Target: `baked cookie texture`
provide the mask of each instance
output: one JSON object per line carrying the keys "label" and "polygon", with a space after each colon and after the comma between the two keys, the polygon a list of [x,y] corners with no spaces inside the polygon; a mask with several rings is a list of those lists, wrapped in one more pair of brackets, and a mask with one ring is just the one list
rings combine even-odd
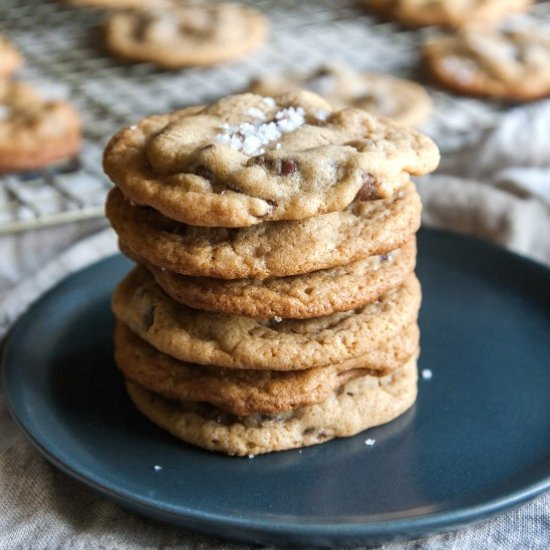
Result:
{"label": "baked cookie texture", "polygon": [[247,456],[308,446],[325,442],[337,437],[349,437],[367,429],[393,420],[411,407],[416,399],[417,387],[416,361],[413,359],[399,370],[383,378],[367,375],[350,381],[332,393],[322,402],[270,417],[258,414],[239,416],[225,414],[221,409],[198,402],[168,399],[131,383],[127,384],[128,394],[138,409],[153,422],[183,440],[206,449],[223,452],[230,455]]}
{"label": "baked cookie texture", "polygon": [[148,3],[149,9],[135,10],[111,15],[105,26],[105,36],[107,48],[116,56],[132,61],[151,62],[162,68],[173,69],[189,66],[206,66],[234,59],[247,53],[262,44],[267,38],[269,30],[267,19],[260,11],[242,5],[230,3],[209,4],[193,3],[170,3],[156,9]]}
{"label": "baked cookie texture", "polygon": [[17,49],[4,37],[0,35],[0,78],[4,78],[8,77],[18,70],[23,65],[23,58]]}
{"label": "baked cookie texture", "polygon": [[417,388],[416,362],[419,352],[420,285],[414,273],[416,258],[416,232],[420,224],[421,203],[410,175],[428,172],[438,163],[436,145],[416,131],[373,116],[358,108],[335,109],[312,92],[293,91],[275,97],[250,94],[233,95],[207,107],[192,107],[167,115],[150,117],[116,134],[105,150],[104,167],[116,185],[107,198],[106,213],[117,234],[122,252],[140,264],[113,290],[112,307],[116,319],[115,361],[126,381],[129,396],[140,411],[158,425],[191,444],[232,455],[247,456],[316,444],[338,437],[346,437],[396,418],[414,404]]}
{"label": "baked cookie texture", "polygon": [[495,24],[512,13],[524,11],[532,4],[532,0],[364,0],[364,5],[370,10],[384,18],[396,21],[407,27],[419,27],[437,25],[452,28],[459,28],[472,25],[490,25]]}
{"label": "baked cookie texture", "polygon": [[37,169],[56,163],[71,157],[79,152],[81,145],[81,127],[79,117],[70,105],[63,101],[45,101],[28,85],[18,82],[3,80],[0,84],[0,172],[7,172]]}
{"label": "baked cookie texture", "polygon": [[480,29],[466,29],[454,35],[435,38],[425,44],[423,48],[423,58],[425,67],[432,80],[449,89],[464,94],[513,101],[530,101],[550,96],[550,35],[546,29],[527,24],[492,30]]}
{"label": "baked cookie texture", "polygon": [[299,275],[264,279],[246,279],[226,280],[207,277],[194,277],[182,275],[149,264],[147,267],[160,287],[173,299],[195,309],[263,319],[271,319],[278,317],[289,319],[318,317],[336,312],[355,309],[373,301],[393,288],[400,286],[414,269],[416,261],[416,244],[413,238],[402,247],[384,254],[372,256],[338,267]]}
{"label": "baked cookie texture", "polygon": [[143,339],[165,354],[187,362],[233,368],[284,370],[295,370],[327,365],[363,355],[396,336],[403,328],[417,319],[421,296],[419,281],[411,274],[403,285],[382,296],[377,300],[358,309],[305,320],[277,319],[262,321],[240,316],[220,314],[195,310],[171,300],[158,286],[145,268],[138,268],[130,273],[119,285],[113,295],[112,305],[115,316]]}
{"label": "baked cookie texture", "polygon": [[408,126],[418,126],[428,118],[432,109],[432,101],[429,95],[421,85],[408,80],[388,75],[357,71],[340,63],[321,67],[310,74],[271,74],[255,79],[251,84],[249,92],[265,96],[274,96],[302,89],[309,90],[323,97],[336,109],[351,107],[363,109],[375,116],[389,118],[400,124]]}
{"label": "baked cookie texture", "polygon": [[116,363],[126,379],[156,393],[172,399],[206,402],[234,415],[265,414],[276,414],[323,401],[333,391],[351,380],[366,375],[383,377],[400,368],[418,352],[419,330],[415,322],[411,324],[395,337],[377,349],[363,356],[332,365],[301,370],[283,371],[248,369],[230,370],[214,366],[210,367],[182,362],[160,352],[133,333],[127,326],[118,321],[115,332],[115,355]]}
{"label": "baked cookie texture", "polygon": [[213,277],[224,279],[252,278],[261,279],[294,275],[340,266],[374,255],[387,253],[404,245],[419,228],[421,219],[421,202],[413,183],[408,183],[390,199],[374,201],[357,201],[342,211],[309,218],[301,221],[269,222],[246,228],[207,228],[191,226],[169,220],[152,209],[135,206],[125,199],[119,189],[114,189],[108,196],[106,208],[107,216],[118,235],[122,247],[129,256],[156,266],[187,275]]}
{"label": "baked cookie texture", "polygon": [[230,96],[204,108],[188,108],[169,115],[150,117],[116,134],[107,147],[104,156],[104,171],[129,199],[140,205],[151,206],[169,218],[194,226],[225,227],[244,227],[276,220],[300,220],[344,209],[355,200],[388,198],[413,175],[425,174],[437,166],[440,154],[432,140],[413,130],[372,116],[360,109],[333,111],[330,105],[316,94],[299,91],[268,99],[251,93]]}

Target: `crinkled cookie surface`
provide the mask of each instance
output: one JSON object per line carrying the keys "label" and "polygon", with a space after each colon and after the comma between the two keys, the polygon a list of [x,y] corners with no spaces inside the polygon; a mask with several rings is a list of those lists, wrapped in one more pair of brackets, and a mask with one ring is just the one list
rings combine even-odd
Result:
{"label": "crinkled cookie surface", "polygon": [[122,250],[131,257],[175,272],[193,276],[203,276],[227,279],[250,278],[264,279],[268,277],[295,275],[344,265],[373,255],[386,253],[403,245],[419,229],[421,218],[421,202],[413,183],[409,182],[390,199],[355,202],[342,211],[309,218],[305,220],[268,222],[244,228],[211,228],[191,226],[172,221],[152,209],[136,206],[125,200],[119,189],[112,190],[107,199],[106,213],[118,235]]}
{"label": "crinkled cookie surface", "polygon": [[104,163],[105,172],[131,201],[157,209],[169,218],[196,226],[225,227],[244,227],[274,220],[299,220],[343,209],[354,201],[389,197],[413,175],[425,174],[435,169],[439,160],[438,149],[430,139],[415,131],[372,116],[360,109],[351,108],[337,111],[317,95],[306,92],[295,92],[272,98],[249,94],[231,96],[204,108],[189,108],[170,115],[151,117],[116,134],[106,149]]}

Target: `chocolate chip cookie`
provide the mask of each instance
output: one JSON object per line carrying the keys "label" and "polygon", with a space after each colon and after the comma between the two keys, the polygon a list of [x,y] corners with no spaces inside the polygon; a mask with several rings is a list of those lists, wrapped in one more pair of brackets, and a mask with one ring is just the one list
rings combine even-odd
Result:
{"label": "chocolate chip cookie", "polygon": [[194,277],[182,275],[149,264],[147,267],[163,290],[175,300],[195,309],[246,316],[259,319],[288,318],[310,318],[353,309],[375,300],[381,295],[402,284],[415,267],[416,246],[414,237],[401,248],[384,254],[370,257],[342,266],[301,275],[263,279],[247,279],[227,280],[204,277]]}
{"label": "chocolate chip cookie", "polygon": [[428,118],[432,109],[432,102],[430,96],[422,86],[414,82],[388,75],[356,71],[342,64],[321,67],[311,74],[269,74],[252,82],[250,92],[260,95],[272,96],[300,89],[309,90],[322,96],[335,108],[353,107],[363,109],[372,114],[389,118],[398,123],[409,126],[418,126]]}
{"label": "chocolate chip cookie", "polygon": [[403,246],[420,227],[421,203],[413,184],[408,182],[392,199],[373,201],[357,201],[341,212],[334,212],[300,221],[268,222],[246,228],[235,229],[194,227],[169,220],[152,209],[134,206],[126,200],[118,189],[112,190],[107,199],[106,213],[118,236],[124,250],[134,257],[156,266],[187,275],[214,277],[226,279],[279,277],[304,273],[340,266],[377,254],[384,254]]}
{"label": "chocolate chip cookie", "polygon": [[402,368],[383,378],[366,375],[350,381],[329,395],[324,401],[288,412],[270,416],[256,414],[244,416],[231,415],[211,405],[199,402],[168,399],[131,383],[127,384],[128,394],[138,409],[153,422],[182,440],[206,449],[222,452],[231,455],[248,456],[318,444],[334,438],[352,436],[368,428],[389,422],[409,409],[416,399],[417,387],[416,360],[413,359]]}
{"label": "chocolate chip cookie", "polygon": [[112,305],[115,316],[143,339],[163,353],[186,362],[233,368],[279,370],[296,370],[338,363],[364,355],[390,340],[416,320],[421,300],[420,286],[414,274],[410,275],[402,286],[380,297],[377,301],[354,310],[303,320],[274,319],[263,321],[240,316],[199,311],[176,302],[163,292],[145,268],[137,267],[118,285],[113,295]]}
{"label": "chocolate chip cookie", "polygon": [[419,340],[418,326],[413,323],[390,341],[382,344],[380,348],[363,356],[332,365],[295,371],[273,371],[245,369],[230,369],[186,363],[161,353],[134,334],[126,326],[119,322],[115,331],[115,361],[126,379],[149,390],[173,399],[207,402],[231,414],[242,416],[252,414],[276,414],[323,401],[330,393],[350,380],[364,375],[377,376],[386,376],[406,363],[417,353]]}
{"label": "chocolate chip cookie", "polygon": [[435,169],[439,160],[438,149],[430,139],[413,130],[372,116],[361,109],[333,110],[326,101],[311,92],[295,92],[272,98],[249,94],[230,96],[204,108],[191,108],[169,115],[149,117],[115,135],[107,147],[104,156],[104,171],[130,200],[156,209],[171,219],[195,226],[226,227],[244,227],[275,220],[301,220],[326,213],[343,210],[355,200],[387,198],[406,183],[411,175],[420,175]]}
{"label": "chocolate chip cookie", "polygon": [[469,95],[512,101],[530,101],[550,96],[550,36],[547,29],[534,26],[512,27],[496,30],[466,29],[455,35],[437,37],[426,43],[423,49],[424,64],[428,73],[434,81],[451,90]]}
{"label": "chocolate chip cookie", "polygon": [[210,65],[234,59],[247,53],[261,44],[267,39],[269,25],[266,18],[258,10],[237,4],[229,3],[210,4],[190,3],[173,3],[160,9],[146,9],[113,14],[105,26],[106,43],[109,50],[115,55],[128,60],[150,62],[162,68],[173,69],[189,66],[199,66]]}

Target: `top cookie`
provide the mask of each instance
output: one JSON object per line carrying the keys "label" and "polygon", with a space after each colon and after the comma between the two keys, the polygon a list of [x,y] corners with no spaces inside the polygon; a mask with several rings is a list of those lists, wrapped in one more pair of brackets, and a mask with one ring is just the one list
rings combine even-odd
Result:
{"label": "top cookie", "polygon": [[104,156],[104,170],[129,199],[139,204],[152,206],[169,218],[195,226],[226,227],[245,227],[272,220],[296,220],[343,209],[355,199],[387,198],[413,174],[423,174],[435,169],[439,160],[438,149],[430,139],[413,130],[372,116],[360,109],[333,110],[327,102],[315,94],[301,91],[270,98],[251,94],[231,96],[205,108],[193,107],[168,115],[150,117],[116,134],[107,147]]}
{"label": "top cookie", "polygon": [[395,20],[408,27],[418,27],[434,25],[438,25],[455,28],[473,24],[491,24],[497,22],[511,13],[526,10],[533,0],[364,0],[366,7],[376,12],[383,17]]}
{"label": "top cookie", "polygon": [[17,49],[4,37],[0,36],[0,78],[8,77],[14,72],[19,69],[23,62],[22,58]]}
{"label": "top cookie", "polygon": [[363,109],[376,116],[384,116],[406,126],[417,126],[427,119],[432,108],[431,98],[422,86],[414,82],[388,75],[355,71],[348,67],[340,64],[322,67],[311,74],[285,74],[270,75],[257,79],[251,84],[250,91],[258,95],[272,96],[300,89],[306,89],[321,95],[335,108],[355,107]]}
{"label": "top cookie", "polygon": [[109,50],[116,55],[132,61],[150,61],[163,68],[171,69],[188,66],[198,66],[209,65],[233,59],[249,51],[265,41],[268,34],[268,22],[261,12],[239,4],[223,3],[212,5],[190,3],[162,6],[158,9],[152,9],[113,14],[106,24],[106,40]]}
{"label": "top cookie", "polygon": [[534,27],[519,27],[492,31],[473,29],[465,30],[455,35],[436,38],[426,44],[423,50],[425,64],[433,79],[444,86],[459,92],[473,95],[515,101],[527,101],[550,96],[550,37],[547,30]]}

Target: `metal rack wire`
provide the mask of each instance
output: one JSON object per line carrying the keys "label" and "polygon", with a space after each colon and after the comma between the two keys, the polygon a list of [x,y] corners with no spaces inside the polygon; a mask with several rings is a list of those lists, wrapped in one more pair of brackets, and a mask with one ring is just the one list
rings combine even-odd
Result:
{"label": "metal rack wire", "polygon": [[[20,77],[31,82],[48,98],[67,97],[75,106],[83,119],[85,143],[81,156],[64,165],[37,173],[0,177],[0,235],[50,225],[102,216],[105,194],[110,185],[101,171],[101,152],[108,138],[119,128],[151,113],[165,112],[178,107],[202,102],[245,89],[251,77],[274,71],[308,71],[328,61],[342,61],[354,67],[416,78],[418,44],[423,38],[423,31],[405,31],[390,23],[382,23],[369,16],[355,0],[240,0],[262,9],[270,19],[272,31],[269,43],[245,59],[211,68],[194,68],[174,72],[160,71],[147,64],[127,65],[109,56],[102,48],[101,25],[105,11],[87,8],[71,8],[65,3],[36,0],[0,0],[0,33],[7,35],[21,50],[27,61]],[[502,107],[491,103],[456,97],[431,89],[436,111],[424,130],[434,137],[444,151],[456,148],[494,122]],[[550,19],[550,8],[547,3],[537,5],[538,14]]]}

